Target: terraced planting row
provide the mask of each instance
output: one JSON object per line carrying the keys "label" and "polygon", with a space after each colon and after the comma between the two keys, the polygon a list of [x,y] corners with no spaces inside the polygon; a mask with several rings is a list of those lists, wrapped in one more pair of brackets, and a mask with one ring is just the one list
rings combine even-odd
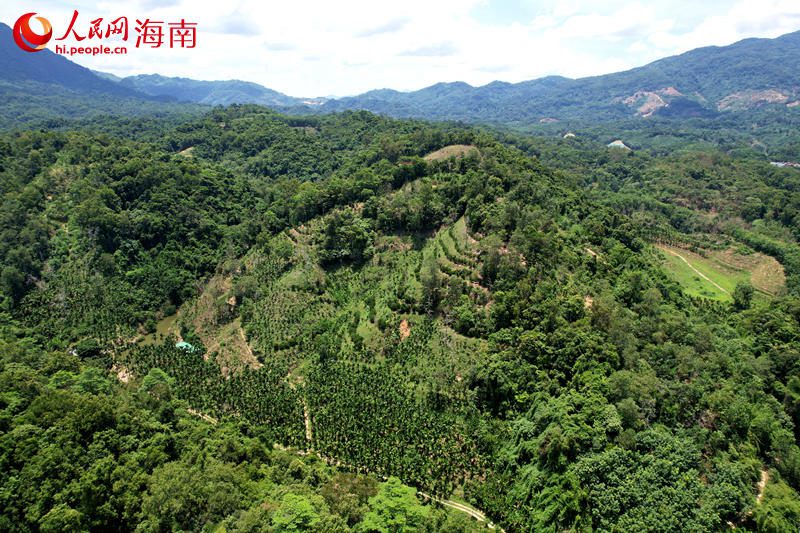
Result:
{"label": "terraced planting row", "polygon": [[[240,416],[270,427],[279,443],[301,447],[309,446],[342,464],[380,475],[395,475],[436,495],[448,495],[465,477],[477,474],[481,467],[472,461],[476,454],[470,437],[474,432],[468,400],[466,375],[485,346],[448,328],[441,319],[422,314],[422,268],[425,261],[433,261],[444,280],[459,279],[469,294],[479,276],[463,219],[432,236],[420,251],[383,247],[371,261],[361,265],[343,264],[319,271],[312,249],[313,230],[308,228],[277,237],[267,251],[249,256],[238,278],[250,277],[256,282],[240,306],[242,325],[257,357],[266,365],[258,370],[246,369],[224,380],[215,361],[166,345],[137,348],[124,362],[138,376],[158,367],[176,378],[177,394],[199,411],[214,416]],[[305,412],[312,441],[307,443]]]}

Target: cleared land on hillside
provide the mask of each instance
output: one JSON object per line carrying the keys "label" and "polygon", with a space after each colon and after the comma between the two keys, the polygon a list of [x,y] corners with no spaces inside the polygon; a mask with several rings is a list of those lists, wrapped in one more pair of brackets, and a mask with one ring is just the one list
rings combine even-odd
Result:
{"label": "cleared land on hillside", "polygon": [[689,295],[721,301],[731,301],[733,292],[738,282],[749,282],[762,296],[775,296],[784,288],[785,278],[783,268],[778,261],[771,257],[760,253],[744,254],[738,253],[732,249],[708,251],[703,255],[681,248],[660,244],[656,247],[664,253],[664,265],[667,271],[684,289]]}
{"label": "cleared land on hillside", "polygon": [[478,149],[474,146],[470,145],[449,145],[428,154],[423,158],[427,161],[432,161],[445,160],[454,157],[458,158],[467,156],[473,153],[478,153]]}

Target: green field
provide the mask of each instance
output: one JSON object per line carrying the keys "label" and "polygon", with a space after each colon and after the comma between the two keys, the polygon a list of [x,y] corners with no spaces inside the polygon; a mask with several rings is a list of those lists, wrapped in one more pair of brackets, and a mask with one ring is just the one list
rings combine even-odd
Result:
{"label": "green field", "polygon": [[178,331],[174,328],[177,318],[177,313],[164,318],[157,322],[155,332],[143,336],[139,343],[143,346],[156,345],[161,343],[168,335],[176,333]]}
{"label": "green field", "polygon": [[721,253],[711,252],[707,257],[681,248],[659,245],[658,248],[662,253],[666,270],[683,288],[690,295],[725,302],[733,301],[733,293],[737,283],[744,282],[752,283],[756,290],[757,297],[766,298],[776,293],[782,284],[782,280],[777,286],[774,279],[766,281],[763,272],[768,269],[774,270],[773,278],[783,277],[782,269],[770,263],[772,259],[759,254],[749,257],[739,256],[738,267],[724,260],[730,260],[730,255],[724,257]]}

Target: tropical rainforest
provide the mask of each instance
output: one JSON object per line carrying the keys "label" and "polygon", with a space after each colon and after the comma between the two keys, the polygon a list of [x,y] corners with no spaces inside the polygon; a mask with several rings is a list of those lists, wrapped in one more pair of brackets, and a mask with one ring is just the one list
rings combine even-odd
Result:
{"label": "tropical rainforest", "polygon": [[382,531],[715,531],[798,531],[800,522],[800,170],[771,164],[756,151],[703,145],[677,151],[613,149],[587,138],[542,138],[457,125],[383,118],[364,111],[292,117],[250,104],[178,115],[131,118],[90,117],[75,125],[0,133],[0,529],[4,531]]}

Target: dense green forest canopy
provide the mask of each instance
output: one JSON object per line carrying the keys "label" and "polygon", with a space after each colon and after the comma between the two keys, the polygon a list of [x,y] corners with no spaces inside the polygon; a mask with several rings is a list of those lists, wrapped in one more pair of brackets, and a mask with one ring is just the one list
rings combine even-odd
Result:
{"label": "dense green forest canopy", "polygon": [[[798,225],[800,172],[720,149],[674,153],[614,150],[581,138],[557,141],[353,113],[292,118],[255,106],[233,106],[182,120],[121,119],[54,131],[18,131],[0,135],[0,309],[0,529],[12,531],[299,531],[471,531],[487,526],[433,499],[471,503],[507,531],[712,531],[726,529],[795,532],[800,524],[800,351],[800,265]],[[688,287],[716,280],[712,272],[686,277],[664,258],[666,248],[699,266],[721,254],[735,263],[736,288],[717,300],[692,294]]]}

